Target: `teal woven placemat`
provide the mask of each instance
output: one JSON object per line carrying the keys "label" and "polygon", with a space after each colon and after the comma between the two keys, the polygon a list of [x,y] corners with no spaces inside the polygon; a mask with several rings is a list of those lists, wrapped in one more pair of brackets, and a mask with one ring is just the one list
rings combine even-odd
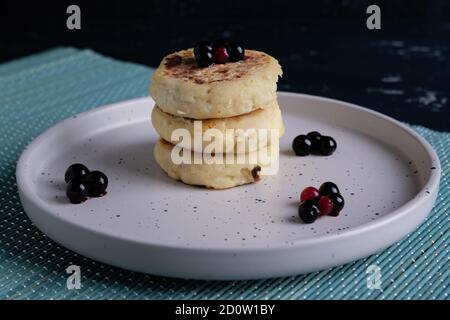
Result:
{"label": "teal woven placemat", "polygon": [[[15,166],[21,151],[35,137],[47,128],[61,120],[85,110],[113,102],[147,95],[151,69],[140,65],[113,60],[90,51],[71,48],[60,48],[1,65],[0,67],[0,298],[15,299],[448,299],[448,287],[450,276],[449,263],[450,159],[450,133],[437,132],[418,126],[412,127],[428,140],[436,149],[442,164],[443,172],[437,204],[427,219],[418,229],[403,240],[380,253],[353,263],[311,274],[257,281],[232,281],[224,282],[181,280],[146,275],[119,269],[93,261],[64,248],[49,239],[32,225],[20,205],[15,178]],[[78,290],[68,290],[66,286],[67,276],[65,269],[71,264],[80,265],[82,287]],[[382,291],[367,287],[367,267],[377,265],[380,269]]]}

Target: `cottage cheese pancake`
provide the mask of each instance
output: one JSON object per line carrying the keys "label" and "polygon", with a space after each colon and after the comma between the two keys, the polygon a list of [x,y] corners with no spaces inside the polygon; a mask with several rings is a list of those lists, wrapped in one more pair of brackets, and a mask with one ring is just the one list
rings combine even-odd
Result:
{"label": "cottage cheese pancake", "polygon": [[271,106],[276,99],[277,80],[282,74],[282,70],[276,59],[262,52],[251,50],[246,50],[244,60],[222,64],[214,64],[206,68],[199,67],[196,63],[192,48],[171,54],[165,57],[153,75],[151,89],[151,94],[157,104],[164,112],[179,116],[196,119],[223,118],[249,113],[254,110]]}
{"label": "cottage cheese pancake", "polygon": [[[156,161],[163,170],[172,178],[176,180],[180,180],[186,184],[202,186],[215,189],[224,189],[255,182],[261,179],[261,167],[269,167],[273,165],[274,161],[278,161],[279,153],[278,144],[267,148],[265,151],[267,155],[273,154],[275,156],[263,160],[258,155],[256,163],[248,161],[243,164],[239,164],[235,163],[231,164],[208,164],[204,163],[200,164],[175,164],[171,157],[172,150],[175,146],[161,139],[155,143],[154,152],[154,156]],[[272,148],[277,148],[276,152],[271,153]],[[191,152],[192,158],[194,157],[193,152]],[[251,159],[248,155],[246,159]]]}
{"label": "cottage cheese pancake", "polygon": [[[210,141],[202,139],[203,143],[196,148],[194,141],[194,121],[197,121],[197,125],[203,138],[207,132],[214,133],[214,139],[223,142],[222,147],[223,152],[229,152],[240,153],[251,152],[270,144],[271,129],[278,129],[278,135],[274,138],[279,139],[284,133],[284,127],[280,110],[277,103],[275,102],[264,109],[259,109],[243,115],[225,118],[197,120],[172,115],[164,112],[157,106],[154,107],[152,113],[152,122],[154,127],[160,136],[165,140],[176,144],[180,142],[180,146],[199,152],[203,152]],[[177,129],[185,129],[189,132],[191,139],[187,141],[172,140],[172,133]],[[236,146],[240,140],[239,134],[246,140],[245,146],[240,149]],[[266,129],[267,135],[258,133],[260,129]],[[232,134],[226,134],[226,129],[232,129]]]}

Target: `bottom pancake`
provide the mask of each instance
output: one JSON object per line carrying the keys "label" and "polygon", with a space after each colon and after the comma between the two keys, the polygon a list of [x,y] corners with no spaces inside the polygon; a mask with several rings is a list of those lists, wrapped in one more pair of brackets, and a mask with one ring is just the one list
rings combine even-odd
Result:
{"label": "bottom pancake", "polygon": [[[155,143],[154,152],[154,157],[161,168],[172,178],[176,180],[180,180],[186,184],[202,186],[215,189],[224,189],[255,182],[261,179],[261,176],[273,174],[278,170],[279,150],[278,142],[272,145],[249,154],[241,155],[230,154],[230,159],[226,159],[226,155],[215,155],[214,159],[218,161],[222,159],[222,163],[205,163],[207,160],[204,154],[197,153],[197,154],[186,149],[175,149],[175,146],[161,139]],[[191,161],[187,163],[179,163],[179,155],[188,156],[183,152],[189,152]],[[193,163],[196,156],[202,158],[202,163]]]}

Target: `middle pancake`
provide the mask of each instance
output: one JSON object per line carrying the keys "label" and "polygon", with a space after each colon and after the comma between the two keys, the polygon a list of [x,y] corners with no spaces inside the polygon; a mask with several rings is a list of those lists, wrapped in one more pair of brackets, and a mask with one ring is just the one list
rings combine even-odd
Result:
{"label": "middle pancake", "polygon": [[[152,110],[152,123],[161,138],[173,144],[177,144],[182,147],[201,153],[214,140],[221,144],[223,152],[242,153],[252,152],[270,144],[271,138],[279,139],[284,133],[284,127],[279,106],[275,100],[270,107],[263,109],[259,109],[249,113],[237,116],[225,118],[196,120],[172,115],[164,112],[156,106]],[[189,133],[190,139],[180,141],[175,135],[171,135],[178,129]],[[194,132],[202,135],[201,144],[194,143]],[[212,139],[207,139],[208,135],[212,135]]]}

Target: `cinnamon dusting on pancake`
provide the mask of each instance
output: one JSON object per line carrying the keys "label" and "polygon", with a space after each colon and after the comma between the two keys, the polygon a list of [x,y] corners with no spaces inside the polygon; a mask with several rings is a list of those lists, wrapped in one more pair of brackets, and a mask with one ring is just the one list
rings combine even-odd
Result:
{"label": "cinnamon dusting on pancake", "polygon": [[169,56],[165,59],[165,63],[166,68],[170,69],[177,66],[181,64],[183,60],[182,57],[176,54],[172,54],[174,55]]}

